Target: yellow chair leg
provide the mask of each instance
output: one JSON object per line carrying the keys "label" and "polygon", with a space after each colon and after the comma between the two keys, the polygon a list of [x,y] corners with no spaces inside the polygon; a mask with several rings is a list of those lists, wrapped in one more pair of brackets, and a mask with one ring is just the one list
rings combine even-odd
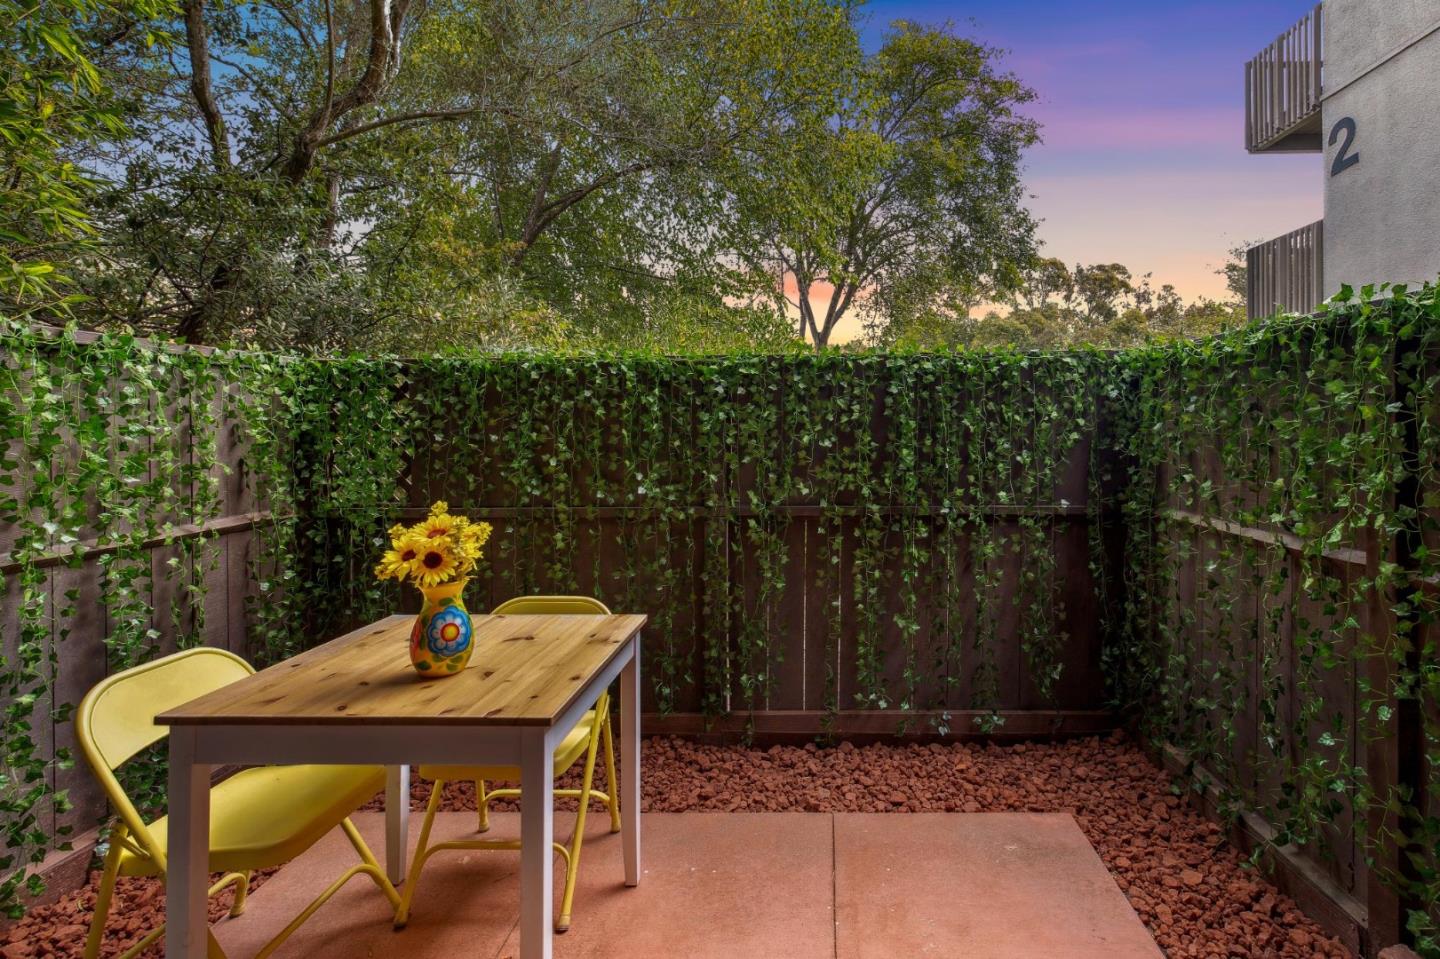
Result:
{"label": "yellow chair leg", "polygon": [[248,894],[248,890],[251,874],[248,870],[239,874],[240,878],[237,882],[235,897],[228,915],[233,918],[241,916],[246,906]]}
{"label": "yellow chair leg", "polygon": [[604,718],[602,730],[607,784],[607,803],[610,815],[610,833],[617,833],[621,831],[620,809],[618,799],[619,785],[617,781],[612,731],[608,707]]}
{"label": "yellow chair leg", "polygon": [[[363,862],[345,873],[261,950],[256,959],[268,956],[351,878],[362,873],[369,875],[395,907],[400,904],[400,896],[350,819],[345,818],[340,825]],[[123,828],[118,828],[111,836],[91,924],[83,953],[84,959],[98,959],[106,922],[112,902],[125,835]],[[226,873],[207,890],[206,897],[211,898],[232,884],[236,887],[235,898],[229,911],[231,917],[240,916],[245,909],[251,872],[246,871]],[[161,924],[147,933],[141,940],[122,953],[117,959],[134,959],[163,936],[166,925]],[[207,959],[227,959],[213,934],[207,930]]]}
{"label": "yellow chair leg", "polygon": [[123,850],[122,841],[124,834],[122,829],[117,829],[110,835],[110,845],[105,860],[91,924],[83,955],[85,959],[98,959],[100,948],[117,878],[119,862]]}
{"label": "yellow chair leg", "polygon": [[555,928],[558,933],[567,932],[570,926],[572,907],[588,808],[590,803],[596,757],[596,748],[600,730],[593,728],[587,753],[582,782],[578,798],[578,808],[570,851],[567,860],[566,876],[562,900]]}
{"label": "yellow chair leg", "polygon": [[[163,924],[147,933],[143,938],[129,949],[119,955],[116,959],[134,959],[145,951],[163,935],[165,927]],[[207,955],[212,955],[207,946]]]}
{"label": "yellow chair leg", "polygon": [[341,822],[341,827],[365,866],[366,872],[375,882],[392,906],[398,906],[400,899],[399,895],[375,856],[351,820],[347,817]]}
{"label": "yellow chair leg", "polygon": [[383,871],[377,867],[367,864],[360,864],[350,868],[337,879],[319,896],[314,900],[279,933],[266,944],[256,955],[256,959],[266,959],[277,949],[322,906],[352,878],[361,874],[369,875],[371,879],[383,888],[382,883],[388,883]]}
{"label": "yellow chair leg", "polygon": [[490,827],[488,815],[488,807],[489,799],[483,780],[476,780],[478,820],[478,831],[482,833],[487,832]]}
{"label": "yellow chair leg", "polygon": [[436,780],[433,785],[418,842],[404,887],[398,902],[393,923],[395,929],[404,928],[407,923],[415,892],[422,868],[429,854],[429,839],[436,813],[439,808],[445,784],[444,780]]}
{"label": "yellow chair leg", "polygon": [[256,954],[256,959],[266,959],[353,877],[363,874],[369,876],[386,896],[393,906],[400,905],[400,897],[371,851],[348,816],[340,824],[362,861],[345,872]]}
{"label": "yellow chair leg", "polygon": [[[166,924],[162,923],[150,931],[139,941],[119,955],[116,959],[134,959],[143,953],[164,934]],[[209,888],[206,894],[207,900],[222,891],[226,886],[243,881],[248,884],[248,873],[228,873]],[[207,932],[207,956],[211,959],[226,959],[226,955],[211,932]],[[87,943],[87,959],[89,956]],[[99,903],[97,898],[97,908]]]}

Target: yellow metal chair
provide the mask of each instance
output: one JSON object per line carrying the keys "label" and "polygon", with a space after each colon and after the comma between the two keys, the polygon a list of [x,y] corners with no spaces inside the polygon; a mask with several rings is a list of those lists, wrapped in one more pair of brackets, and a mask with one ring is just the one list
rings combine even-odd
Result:
{"label": "yellow metal chair", "polygon": [[[345,872],[259,952],[258,959],[269,955],[339,889],[355,875],[367,874],[396,906],[400,896],[347,816],[385,786],[384,767],[304,765],[250,768],[227,779],[212,788],[208,870],[225,874],[209,890],[210,896],[233,884],[237,888],[230,916],[243,912],[251,871],[282,864],[300,854],[339,824],[363,861]],[[242,658],[220,649],[198,648],[182,652],[112,675],[93,688],[83,699],[75,717],[76,739],[120,820],[109,836],[109,846],[84,955],[86,959],[98,956],[117,876],[166,876],[167,817],[145,824],[113,772],[141,751],[168,736],[164,727],[154,724],[155,715],[255,672]],[[163,924],[122,955],[124,959],[137,955],[164,933]],[[224,956],[212,934],[207,948],[211,958]]]}
{"label": "yellow metal chair", "polygon": [[[608,690],[574,727],[554,752],[553,776],[558,779],[584,757],[582,784],[580,789],[555,789],[554,796],[578,798],[578,811],[570,844],[553,844],[566,861],[566,876],[562,901],[555,926],[557,932],[566,932],[569,926],[589,801],[597,798],[609,807],[612,834],[621,829],[614,759]],[[419,840],[395,918],[396,928],[406,925],[421,870],[428,857],[443,850],[519,850],[520,840],[453,840],[429,845],[429,838],[447,781],[472,781],[476,783],[479,833],[489,830],[488,804],[495,799],[521,797],[519,788],[485,789],[485,780],[520,780],[521,769],[509,766],[475,766],[421,765],[420,776],[434,781]],[[611,611],[596,599],[578,596],[527,596],[510,599],[493,610],[493,614],[559,614],[606,615]],[[594,766],[603,743],[608,792],[593,789]]]}

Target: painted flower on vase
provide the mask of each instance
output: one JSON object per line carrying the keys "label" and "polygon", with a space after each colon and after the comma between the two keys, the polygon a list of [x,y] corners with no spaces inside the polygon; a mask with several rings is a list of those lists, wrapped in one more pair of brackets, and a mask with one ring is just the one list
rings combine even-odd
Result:
{"label": "painted flower on vase", "polygon": [[458,654],[469,645],[471,637],[471,623],[469,615],[462,609],[452,605],[439,611],[431,618],[426,630],[426,641],[430,652],[439,657],[448,657]]}

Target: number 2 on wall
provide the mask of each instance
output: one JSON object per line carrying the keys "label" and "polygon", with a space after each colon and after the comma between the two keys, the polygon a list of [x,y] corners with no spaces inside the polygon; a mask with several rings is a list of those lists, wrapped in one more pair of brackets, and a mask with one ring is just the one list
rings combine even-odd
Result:
{"label": "number 2 on wall", "polygon": [[1333,147],[1343,132],[1344,140],[1334,157],[1330,171],[1332,177],[1361,162],[1358,150],[1352,154],[1350,151],[1356,137],[1357,125],[1353,118],[1346,116],[1337,121],[1330,131],[1328,142]]}

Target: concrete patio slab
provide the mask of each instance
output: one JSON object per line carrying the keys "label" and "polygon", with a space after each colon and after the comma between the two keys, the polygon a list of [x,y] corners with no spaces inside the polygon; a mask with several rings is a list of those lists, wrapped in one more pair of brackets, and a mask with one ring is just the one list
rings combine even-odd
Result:
{"label": "concrete patio slab", "polygon": [[[589,816],[571,930],[554,939],[556,959],[679,957],[690,959],[785,956],[794,959],[833,959],[832,827],[829,815],[785,814],[647,814],[644,818],[641,886],[625,888],[621,846],[602,813]],[[404,930],[393,932],[387,903],[370,882],[355,879],[275,954],[310,959],[405,956],[426,959],[457,955],[487,959],[518,955],[518,852],[457,852],[437,854],[426,866],[410,921]],[[297,911],[356,858],[347,841],[337,831],[283,869],[252,897],[245,916],[216,925],[217,940],[233,959],[255,954]],[[475,815],[452,813],[437,816],[436,840],[473,835]],[[520,826],[518,813],[495,813],[485,838],[517,838]],[[357,825],[378,856],[383,838],[383,815],[357,814]],[[573,813],[556,813],[556,836],[569,836]],[[556,901],[563,887],[563,862],[556,856]],[[411,828],[412,849],[419,830],[418,814]]]}
{"label": "concrete patio slab", "polygon": [[[645,815],[642,826],[642,884],[626,890],[618,881],[623,875],[619,841],[613,841],[592,861],[587,830],[572,929],[555,939],[555,959],[625,959],[645,957],[688,959],[738,959],[742,957],[801,959],[834,959],[832,832],[830,816],[799,813],[754,814],[695,813]],[[502,951],[502,956],[518,955],[519,939],[515,930]]]}
{"label": "concrete patio slab", "polygon": [[889,959],[914,956],[1097,959],[1163,959],[1160,951],[1072,817],[1065,814],[990,813],[982,814],[835,815],[836,959]]}
{"label": "concrete patio slab", "polygon": [[[496,956],[518,918],[518,854],[458,852],[436,856],[428,865],[409,927],[397,933],[392,927],[393,910],[374,884],[364,877],[353,879],[274,955],[310,959],[351,959],[355,957],[440,956],[461,955],[487,959]],[[337,829],[283,868],[250,898],[245,915],[213,925],[217,940],[232,959],[255,955],[304,906],[358,858],[349,843]],[[475,835],[475,814],[438,815],[433,836],[438,841]],[[358,813],[352,819],[377,856],[384,861],[384,816],[378,813]],[[492,815],[492,828],[487,837],[503,838],[518,834],[519,814]],[[556,814],[556,835],[569,832],[574,814]],[[413,852],[419,833],[419,813],[412,817],[409,846]]]}
{"label": "concrete patio slab", "polygon": [[[556,959],[882,959],[929,955],[974,958],[1156,959],[1160,953],[1072,819],[1063,815],[995,814],[876,815],[691,813],[645,815],[641,886],[624,888],[620,844],[603,815],[590,816],[572,929],[554,939]],[[276,956],[328,959],[464,956],[497,959],[518,955],[518,854],[501,851],[439,854],[427,867],[408,928],[394,932],[388,904],[370,882],[355,879],[290,940]],[[246,915],[216,925],[216,936],[232,959],[251,956],[355,857],[338,831],[283,869],[252,897]],[[474,814],[449,813],[437,817],[437,839],[474,834]],[[383,816],[364,812],[355,821],[378,854],[382,846]],[[519,814],[493,814],[490,839],[518,836]],[[574,814],[557,814],[556,835],[568,834]],[[557,856],[557,897],[563,877]]]}

